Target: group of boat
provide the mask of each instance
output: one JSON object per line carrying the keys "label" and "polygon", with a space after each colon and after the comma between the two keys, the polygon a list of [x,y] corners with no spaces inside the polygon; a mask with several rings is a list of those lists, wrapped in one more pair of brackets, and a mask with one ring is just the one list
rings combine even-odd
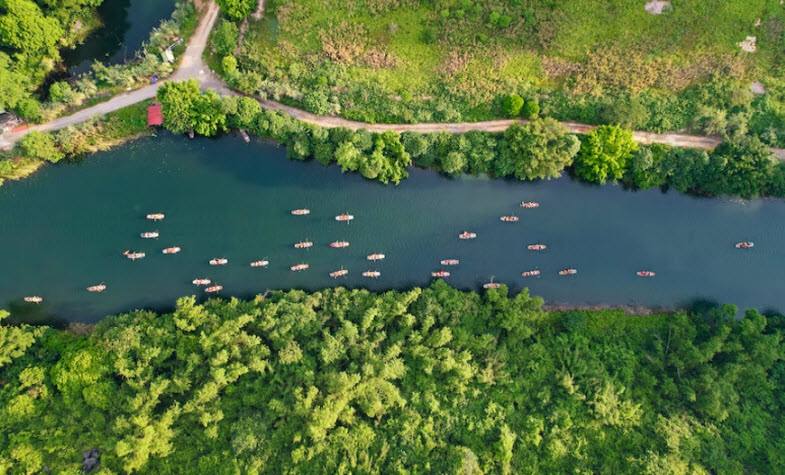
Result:
{"label": "group of boat", "polygon": [[[221,291],[224,287],[206,278],[197,278],[192,281],[195,286],[204,287],[205,293],[215,293]],[[126,250],[121,254],[130,260],[134,261],[146,257],[146,252]],[[209,266],[223,266],[228,264],[228,258],[222,257],[216,257],[208,260]],[[267,268],[271,262],[265,258],[250,262],[250,268]],[[89,286],[85,289],[91,293],[100,293],[105,291],[108,286],[104,283]],[[157,222],[162,221],[166,217],[164,213],[156,212],[145,215],[147,220]],[[460,240],[470,240],[478,238],[476,232],[465,230],[458,235]],[[539,243],[527,244],[527,249],[531,251],[545,251],[549,247],[545,244]],[[520,273],[523,278],[540,277],[542,272],[538,269],[532,269]],[[142,239],[156,239],[161,236],[158,230],[139,233]],[[335,216],[335,220],[339,222],[349,222],[354,220],[354,216],[345,212]],[[298,263],[289,267],[292,272],[301,272],[309,269],[310,265],[306,263]],[[431,272],[433,278],[448,278],[452,274],[447,270],[441,269]],[[568,267],[558,271],[558,276],[573,276],[578,274],[577,269]],[[461,260],[453,258],[441,259],[440,264],[446,267],[459,265]],[[753,249],[754,243],[750,241],[741,241],[734,244],[735,249]],[[328,274],[335,279],[347,276],[350,272],[346,269],[341,268]],[[309,240],[294,243],[294,249],[309,249],[315,244]],[[311,210],[306,208],[300,208],[289,211],[294,216],[310,216]],[[162,249],[162,254],[169,255],[180,253],[182,249],[178,245]],[[351,242],[345,241],[336,241],[329,243],[329,247],[338,249],[349,247]],[[371,253],[366,256],[367,260],[374,262],[385,259],[385,253]],[[522,201],[520,207],[526,209],[532,209],[540,207],[540,203],[533,201]],[[23,297],[24,302],[38,304],[43,302],[43,298],[36,295]],[[636,272],[637,276],[643,278],[656,277],[656,272],[649,270],[641,270]],[[362,276],[368,278],[379,278],[382,274],[377,270],[362,271]],[[502,215],[499,221],[511,223],[517,222],[521,219],[515,215]],[[498,288],[501,284],[491,281],[482,285],[484,289]]]}

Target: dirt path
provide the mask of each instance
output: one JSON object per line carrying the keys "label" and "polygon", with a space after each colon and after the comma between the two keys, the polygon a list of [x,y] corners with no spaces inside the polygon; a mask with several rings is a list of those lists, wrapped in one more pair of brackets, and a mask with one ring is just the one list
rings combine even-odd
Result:
{"label": "dirt path", "polygon": [[[447,123],[389,124],[372,124],[348,120],[338,117],[317,115],[270,100],[259,100],[260,104],[267,109],[279,111],[310,124],[328,128],[343,127],[354,130],[363,129],[375,132],[392,131],[401,132],[410,131],[424,133],[435,133],[439,132],[460,133],[471,131],[502,132],[514,123],[525,123],[525,120],[496,120],[477,122]],[[210,32],[218,16],[218,8],[214,1],[210,1],[197,29],[190,40],[178,69],[169,80],[180,81],[190,79],[197,79],[203,89],[212,89],[224,95],[236,94],[223,83],[205,64],[202,58]],[[0,148],[9,148],[30,130],[49,131],[77,124],[147,99],[154,97],[159,85],[150,85],[134,91],[118,95],[105,102],[77,112],[71,115],[12,134],[0,137]],[[636,131],[633,137],[641,144],[665,144],[677,147],[711,150],[721,142],[720,138],[673,133],[662,134]],[[572,133],[585,134],[593,130],[595,126],[571,122],[562,122]],[[785,160],[785,149],[771,149],[775,156],[781,160]],[[254,16],[263,14],[264,0],[260,0]]]}

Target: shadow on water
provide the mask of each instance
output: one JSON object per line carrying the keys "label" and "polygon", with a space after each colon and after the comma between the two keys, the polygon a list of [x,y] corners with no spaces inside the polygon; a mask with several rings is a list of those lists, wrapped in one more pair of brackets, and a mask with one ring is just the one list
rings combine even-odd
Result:
{"label": "shadow on water", "polygon": [[68,325],[69,320],[59,317],[56,312],[61,312],[63,309],[53,310],[49,309],[46,303],[38,304],[27,303],[20,299],[7,302],[3,308],[10,312],[10,316],[1,323],[11,325],[23,323],[38,326],[49,326],[54,328],[63,329]]}

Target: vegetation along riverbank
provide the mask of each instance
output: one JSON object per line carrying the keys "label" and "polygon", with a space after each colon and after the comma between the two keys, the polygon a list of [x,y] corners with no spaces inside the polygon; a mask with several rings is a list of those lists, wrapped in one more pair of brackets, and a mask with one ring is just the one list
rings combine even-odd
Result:
{"label": "vegetation along riverbank", "polygon": [[[290,158],[303,160],[314,158],[325,165],[335,163],[345,171],[358,172],[367,178],[386,183],[397,183],[408,176],[407,167],[414,165],[435,169],[450,175],[465,173],[530,180],[556,178],[566,171],[579,179],[592,183],[621,182],[632,188],[643,189],[661,187],[701,195],[733,195],[748,198],[762,196],[785,197],[785,163],[774,158],[766,145],[753,135],[728,140],[712,151],[675,148],[664,145],[642,145],[634,142],[631,131],[617,125],[602,126],[584,136],[569,133],[561,124],[550,118],[536,119],[524,125],[513,125],[502,133],[470,132],[464,134],[397,132],[373,133],[361,130],[354,131],[339,127],[327,129],[302,122],[284,114],[262,108],[255,99],[239,96],[220,96],[212,91],[202,92],[195,81],[163,84],[158,95],[163,107],[166,128],[176,133],[194,132],[206,136],[213,136],[234,129],[245,129],[257,136],[272,139],[286,145]],[[25,157],[14,162],[2,161],[7,177],[14,177],[8,172],[30,159],[53,161],[87,151],[73,147],[69,142],[72,129],[64,129],[53,136],[37,133],[25,137],[12,155]],[[143,109],[135,106],[124,113],[124,117],[136,116],[128,130],[129,136],[143,132]]]}
{"label": "vegetation along riverbank", "polygon": [[433,473],[566,473],[581,470],[604,473],[778,473],[785,470],[785,399],[784,320],[749,311],[738,321],[735,307],[723,306],[647,316],[630,316],[618,311],[543,312],[540,300],[524,292],[509,298],[505,287],[480,294],[456,291],[440,280],[428,288],[378,294],[339,288],[310,293],[299,291],[277,292],[249,301],[179,299],[175,312],[160,315],[144,310],[105,319],[89,335],[33,326],[0,326],[0,413],[0,467],[15,473],[77,471],[92,459],[112,472],[181,473],[183,465],[198,473],[350,473],[428,472]]}
{"label": "vegetation along riverbank", "polygon": [[369,123],[468,122],[504,117],[534,117],[538,114],[563,120],[596,124],[619,123],[631,129],[661,132],[683,130],[710,134],[753,134],[771,146],[785,147],[785,8],[775,0],[709,0],[695,4],[680,1],[607,3],[599,0],[570,0],[558,2],[510,1],[453,1],[267,0],[263,17],[251,14],[255,2],[227,1],[221,2],[226,19],[214,29],[210,62],[232,86],[246,93],[281,101],[321,115],[331,114]]}

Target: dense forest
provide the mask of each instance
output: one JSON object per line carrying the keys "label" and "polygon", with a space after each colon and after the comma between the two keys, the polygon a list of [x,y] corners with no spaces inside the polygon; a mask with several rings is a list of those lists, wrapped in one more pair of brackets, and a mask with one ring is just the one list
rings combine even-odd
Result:
{"label": "dense forest", "polygon": [[105,319],[89,332],[17,325],[0,325],[0,473],[76,473],[84,466],[100,465],[101,472],[187,473],[577,473],[722,474],[783,473],[785,469],[785,319],[750,310],[737,320],[735,306],[710,306],[670,314],[634,316],[617,311],[544,312],[540,300],[524,292],[508,297],[506,287],[481,294],[459,291],[438,280],[430,288],[380,293],[339,288],[310,293],[301,291],[275,292],[249,301],[212,299],[199,305],[192,296],[179,299],[173,313],[135,312]]}

